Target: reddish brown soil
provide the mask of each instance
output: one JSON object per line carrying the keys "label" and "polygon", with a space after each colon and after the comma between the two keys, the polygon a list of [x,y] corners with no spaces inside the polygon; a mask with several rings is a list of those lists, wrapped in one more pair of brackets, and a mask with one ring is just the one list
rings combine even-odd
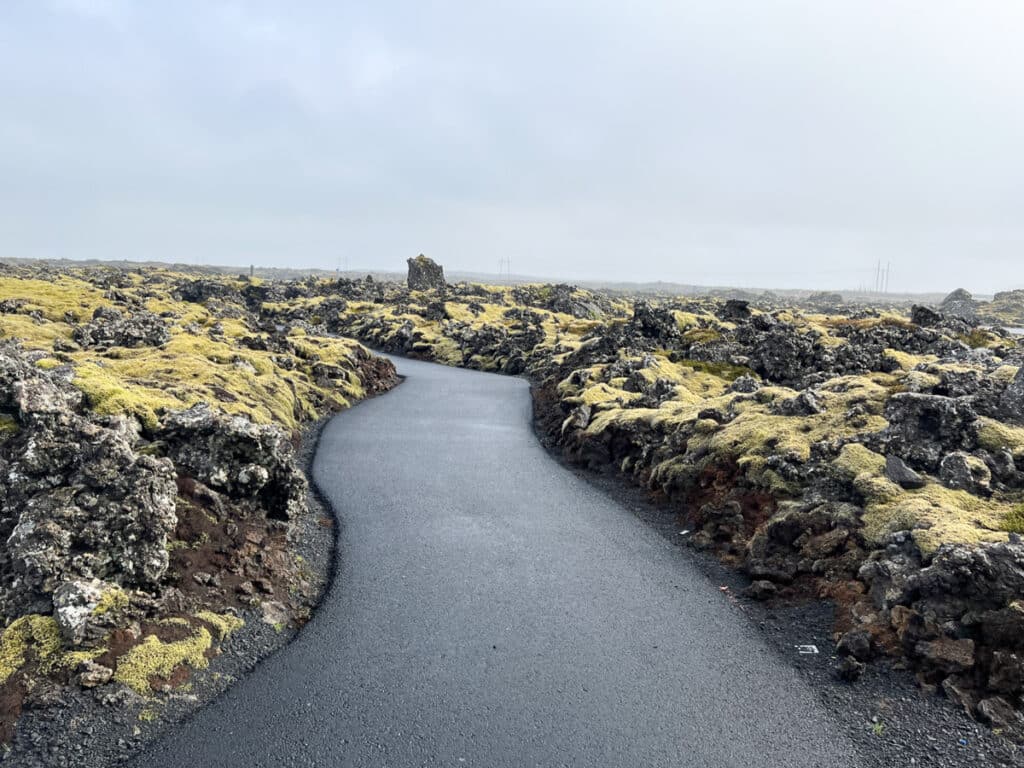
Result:
{"label": "reddish brown soil", "polygon": [[221,610],[227,606],[241,607],[255,604],[257,597],[276,599],[287,604],[292,588],[301,588],[301,576],[297,565],[288,548],[286,529],[282,523],[267,519],[256,511],[217,495],[192,479],[179,477],[178,525],[175,536],[180,543],[171,553],[170,582],[183,593],[190,607],[201,606]]}
{"label": "reddish brown soil", "polygon": [[24,680],[24,675],[19,673],[11,677],[4,685],[0,686],[0,743],[6,744],[10,742],[13,737],[16,724],[21,715],[23,705],[27,692]]}

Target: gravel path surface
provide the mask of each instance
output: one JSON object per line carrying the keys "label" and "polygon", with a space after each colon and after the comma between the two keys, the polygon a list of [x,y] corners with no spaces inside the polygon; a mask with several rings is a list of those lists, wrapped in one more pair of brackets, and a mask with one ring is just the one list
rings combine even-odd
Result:
{"label": "gravel path surface", "polygon": [[396,391],[339,415],[324,431],[313,474],[340,517],[338,576],[313,620],[295,640],[133,764],[147,768],[196,764],[226,766],[539,766],[848,767],[867,763],[786,655],[778,653],[748,616],[676,547],[617,502],[551,459],[531,433],[529,385],[522,380],[401,360],[397,366],[408,378]]}
{"label": "gravel path surface", "polygon": [[[912,674],[890,660],[877,660],[869,664],[862,678],[855,685],[839,681],[833,673],[833,611],[826,601],[814,601],[761,603],[739,596],[750,580],[710,555],[688,547],[676,514],[652,502],[644,490],[625,484],[620,476],[566,467],[580,479],[618,501],[620,505],[662,535],[677,550],[679,558],[699,568],[706,575],[708,590],[727,588],[734,608],[747,616],[750,623],[757,627],[775,652],[792,664],[818,697],[835,724],[860,750],[861,759],[856,768],[900,768],[907,766],[955,768],[1024,766],[1024,750],[968,717],[962,709],[940,695],[925,694],[916,683]],[[798,654],[797,645],[816,645],[819,654]],[[562,460],[553,450],[553,459]]]}

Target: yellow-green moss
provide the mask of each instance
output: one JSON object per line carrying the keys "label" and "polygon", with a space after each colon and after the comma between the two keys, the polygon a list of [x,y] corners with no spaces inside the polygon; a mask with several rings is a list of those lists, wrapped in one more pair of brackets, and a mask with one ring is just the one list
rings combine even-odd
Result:
{"label": "yellow-green moss", "polygon": [[113,679],[128,686],[140,694],[145,695],[151,694],[150,677],[169,678],[178,666],[187,665],[195,669],[205,669],[208,665],[206,654],[212,646],[213,639],[209,631],[204,627],[194,628],[191,636],[180,641],[163,642],[154,635],[149,635],[118,659]]}
{"label": "yellow-green moss", "polygon": [[62,324],[67,322],[66,318],[70,317],[73,322],[84,322],[90,319],[96,307],[112,305],[98,288],[84,281],[66,275],[55,280],[44,280],[0,277],[0,300],[11,299],[20,299],[26,302],[17,312],[26,314],[37,310],[45,320]]}
{"label": "yellow-green moss", "polygon": [[852,443],[844,445],[833,465],[851,480],[864,475],[880,475],[885,469],[885,458],[859,443]]}
{"label": "yellow-green moss", "polygon": [[1015,504],[1006,513],[1002,522],[1002,526],[1006,531],[1019,534],[1024,534],[1024,504]]}
{"label": "yellow-green moss", "polygon": [[849,444],[842,449],[835,463],[836,468],[853,481],[854,487],[865,497],[864,536],[876,544],[882,543],[888,533],[903,530],[911,530],[917,544],[926,553],[932,552],[944,543],[978,543],[1004,540],[1013,523],[1012,513],[1015,508],[1006,501],[997,498],[985,499],[961,490],[952,490],[936,482],[929,482],[921,489],[906,490],[888,480],[885,474],[885,458],[858,444]]}
{"label": "yellow-green moss", "polygon": [[[773,400],[797,395],[791,390],[764,388],[759,392],[764,402],[753,401],[735,405],[738,415],[713,437],[708,446],[715,453],[746,457],[752,456],[789,455],[801,461],[809,460],[811,446],[818,441],[880,430],[888,423],[879,415],[885,395],[885,388],[865,377],[844,377],[832,381],[818,390],[818,397],[824,407],[821,413],[809,416],[785,416],[775,413]],[[868,408],[863,424],[855,427],[849,423],[846,413],[854,402],[868,404],[875,402],[874,408]]]}
{"label": "yellow-green moss", "polygon": [[[328,408],[342,408],[365,394],[360,381],[347,375],[353,371],[358,344],[349,340],[308,337],[297,343],[296,369],[288,371],[278,367],[270,353],[239,349],[232,336],[219,341],[179,332],[161,348],[146,347],[103,355],[88,352],[74,353],[75,373],[73,384],[85,393],[90,408],[100,414],[130,414],[138,418],[146,427],[154,428],[165,411],[189,407],[200,402],[211,402],[226,412],[243,414],[260,423],[275,423],[291,428],[317,416],[319,402]],[[319,363],[337,368],[340,377],[330,386],[320,386],[312,380],[310,368]],[[245,326],[231,330],[241,334]]]}
{"label": "yellow-green moss", "polygon": [[901,382],[906,391],[913,392],[927,392],[940,385],[941,381],[940,377],[923,371],[912,370],[902,377]]}
{"label": "yellow-green moss", "polygon": [[196,617],[212,627],[216,635],[218,640],[224,640],[236,631],[242,628],[245,624],[244,620],[231,614],[220,614],[210,611],[202,611],[195,614]]}
{"label": "yellow-green moss", "polygon": [[691,328],[683,333],[683,340],[690,344],[710,343],[721,339],[722,335],[720,331],[714,328]]}
{"label": "yellow-green moss", "polygon": [[891,359],[902,371],[911,371],[917,366],[923,364],[932,363],[936,361],[937,357],[933,355],[917,355],[889,348],[885,350],[884,357]]}
{"label": "yellow-green moss", "polygon": [[680,364],[705,373],[716,376],[729,382],[731,382],[743,375],[751,375],[754,373],[750,369],[745,367],[722,362],[714,362],[690,360],[682,360]]}
{"label": "yellow-green moss", "polygon": [[46,666],[50,669],[60,668],[74,671],[81,664],[87,661],[92,661],[105,654],[108,650],[104,647],[100,647],[94,649],[79,651],[74,651],[63,653],[51,660],[50,664]]}
{"label": "yellow-green moss", "polygon": [[969,333],[961,335],[957,338],[972,348],[985,348],[1001,342],[1001,338],[981,328],[974,328]]}
{"label": "yellow-green moss", "polygon": [[129,604],[129,597],[121,588],[113,587],[103,592],[97,604],[92,611],[92,616],[99,616],[114,612],[125,610]]}
{"label": "yellow-green moss", "polygon": [[993,452],[1007,450],[1016,455],[1024,450],[1024,428],[1011,426],[990,418],[983,417],[978,420],[978,442],[981,447]]}
{"label": "yellow-green moss", "polygon": [[1018,366],[1006,365],[1001,365],[991,374],[992,378],[998,381],[1008,384],[1016,377],[1020,369]]}
{"label": "yellow-green moss", "polygon": [[[276,423],[291,429],[327,411],[342,408],[365,394],[357,370],[361,345],[348,339],[302,336],[291,365],[279,364],[279,353],[251,350],[238,343],[244,335],[260,335],[239,319],[214,317],[210,309],[195,303],[175,300],[171,294],[172,283],[188,277],[156,268],[143,276],[111,270],[119,278],[119,293],[167,319],[172,337],[164,346],[132,349],[80,350],[41,360],[38,367],[48,369],[69,363],[74,369],[73,383],[85,393],[87,406],[99,414],[126,414],[135,416],[145,426],[152,429],[167,410],[186,408],[199,402],[209,402],[230,413],[244,414],[260,423]],[[112,305],[103,290],[82,277],[93,277],[99,270],[78,270],[53,281],[0,277],[0,299],[19,299],[26,302],[17,312],[0,315],[0,337],[19,339],[25,348],[52,351],[58,339],[74,351],[71,335],[73,324],[87,322],[97,307]],[[286,307],[312,306],[323,301],[323,297],[285,302]],[[246,285],[230,278],[209,277],[235,289]],[[222,332],[213,339],[207,334],[217,323]],[[325,372],[330,372],[330,381],[316,380]],[[195,324],[202,331],[185,330]]]}
{"label": "yellow-green moss", "polygon": [[1008,451],[1018,459],[1024,452],[1024,428],[1011,426],[987,417],[978,418],[978,444],[986,450],[991,452]]}
{"label": "yellow-green moss", "polygon": [[625,404],[642,396],[638,393],[628,392],[615,388],[603,382],[585,389],[578,395],[566,400],[572,404],[585,404],[594,407],[608,407]]}
{"label": "yellow-green moss", "polygon": [[17,433],[20,429],[18,423],[14,418],[14,417],[7,414],[0,414],[0,440]]}
{"label": "yellow-green moss", "polygon": [[61,642],[58,624],[52,617],[32,614],[24,616],[14,621],[5,629],[0,637],[0,684],[4,683],[15,673],[25,665],[31,655],[43,663],[60,653]]}

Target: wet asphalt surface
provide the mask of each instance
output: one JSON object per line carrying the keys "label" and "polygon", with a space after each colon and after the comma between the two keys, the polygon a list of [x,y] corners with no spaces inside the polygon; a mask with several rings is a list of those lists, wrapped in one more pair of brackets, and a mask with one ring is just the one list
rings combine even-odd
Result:
{"label": "wet asphalt surface", "polygon": [[339,517],[337,576],[317,614],[297,639],[133,763],[146,768],[192,765],[240,766],[481,766],[687,766],[693,768],[758,768],[857,766],[858,754],[801,677],[718,587],[670,543],[609,496],[578,478],[548,455],[532,433],[528,384],[524,380],[396,359],[406,381],[394,391],[338,415],[323,433],[313,475]]}

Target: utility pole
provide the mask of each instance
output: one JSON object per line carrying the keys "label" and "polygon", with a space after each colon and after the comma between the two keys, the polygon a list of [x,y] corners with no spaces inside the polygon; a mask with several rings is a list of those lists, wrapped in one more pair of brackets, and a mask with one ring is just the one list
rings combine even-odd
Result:
{"label": "utility pole", "polygon": [[498,272],[499,277],[511,283],[511,258],[508,256],[499,257]]}

